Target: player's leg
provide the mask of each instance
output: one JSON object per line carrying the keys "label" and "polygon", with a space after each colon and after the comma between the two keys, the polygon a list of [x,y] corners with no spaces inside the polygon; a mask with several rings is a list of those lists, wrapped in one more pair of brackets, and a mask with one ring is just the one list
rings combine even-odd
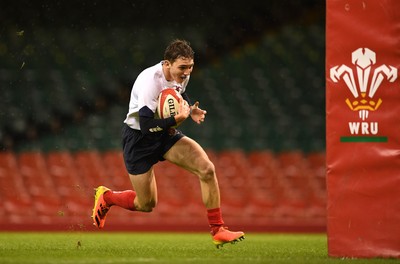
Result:
{"label": "player's leg", "polygon": [[157,187],[153,168],[143,174],[133,175],[129,174],[131,181],[135,191],[131,190],[121,191],[113,191],[104,186],[99,186],[95,191],[95,203],[92,216],[94,225],[100,228],[104,227],[106,216],[111,207],[115,205],[128,210],[134,211],[151,212],[157,203]]}
{"label": "player's leg", "polygon": [[220,208],[220,193],[214,165],[209,159],[206,153],[198,143],[188,137],[183,137],[173,145],[164,156],[165,159],[197,175],[200,181],[203,202],[207,209]]}
{"label": "player's leg", "polygon": [[178,141],[175,144],[164,156],[165,159],[193,173],[199,177],[201,188],[202,198],[207,210],[208,221],[210,226],[214,244],[219,247],[226,243],[235,243],[244,239],[244,233],[240,231],[238,232],[233,232],[224,227],[224,224],[220,207],[220,193],[214,165],[210,160],[202,147],[195,141],[187,137],[183,137]]}
{"label": "player's leg", "polygon": [[128,210],[135,211],[136,209],[134,205],[134,200],[136,196],[136,192],[131,190],[121,191],[114,191],[104,186],[100,186],[95,189],[95,201],[92,216],[95,227],[96,226],[100,229],[104,227],[106,216],[109,211],[111,207],[115,205]]}
{"label": "player's leg", "polygon": [[145,173],[136,175],[129,174],[130,179],[133,186],[133,188],[136,192],[136,196],[134,200],[134,205],[137,211],[147,212],[151,212],[156,205],[158,200],[156,180],[154,170],[152,166],[151,169]]}
{"label": "player's leg", "polygon": [[105,204],[109,207],[116,205],[125,209],[133,211],[151,212],[157,203],[157,189],[155,177],[153,167],[145,173],[135,175],[129,174],[130,179],[132,184],[135,191],[131,190],[119,191],[113,191],[103,186],[98,188],[105,188],[103,193],[103,197]]}
{"label": "player's leg", "polygon": [[117,191],[113,191],[106,187],[102,186],[96,187],[95,198],[95,202],[92,216],[95,226],[103,229],[104,226],[106,215],[112,206],[118,206],[127,210],[149,212],[154,208],[157,202],[157,190],[155,177],[153,168],[153,164],[157,163],[158,159],[157,152],[152,157],[151,153],[148,153],[142,149],[149,146],[142,146],[137,142],[141,142],[143,136],[141,132],[130,128],[128,126],[124,126],[123,131],[123,155],[125,164],[134,190]]}

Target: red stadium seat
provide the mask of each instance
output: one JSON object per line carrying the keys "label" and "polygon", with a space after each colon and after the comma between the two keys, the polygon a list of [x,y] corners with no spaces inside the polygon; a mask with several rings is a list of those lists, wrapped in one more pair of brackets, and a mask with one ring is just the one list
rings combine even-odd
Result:
{"label": "red stadium seat", "polygon": [[8,198],[7,200],[3,201],[3,205],[5,210],[8,221],[11,224],[37,224],[37,216],[36,209],[32,205],[32,199],[21,198],[17,196],[13,198]]}
{"label": "red stadium seat", "polygon": [[248,183],[251,187],[252,203],[257,204],[263,207],[274,207],[278,205],[280,199],[281,199],[284,188],[281,181],[282,177],[282,173],[279,166],[274,153],[266,150],[262,151],[256,151],[249,153],[248,160],[250,165],[249,166],[250,178]]}
{"label": "red stadium seat", "polygon": [[82,176],[81,171],[78,170],[73,155],[67,151],[60,152],[52,152],[47,155],[47,161],[49,172],[53,179],[60,198],[60,219],[65,219],[69,217],[87,216],[91,214],[91,208],[93,200],[93,187],[87,186],[85,180]]}
{"label": "red stadium seat", "polygon": [[310,182],[309,178],[312,177],[308,168],[306,160],[304,156],[303,152],[297,151],[290,151],[284,152],[278,154],[277,156],[283,176],[284,181],[287,185],[288,191],[297,196],[297,199],[301,198],[306,200],[309,193],[309,188]]}
{"label": "red stadium seat", "polygon": [[44,194],[49,197],[58,197],[53,181],[51,177],[48,172],[46,161],[43,153],[39,152],[26,152],[19,154],[18,164],[26,186],[30,192],[31,196],[41,196]]}
{"label": "red stadium seat", "polygon": [[28,199],[29,195],[23,181],[18,164],[16,155],[12,152],[0,152],[0,196],[3,201],[9,198],[13,198],[17,195],[24,199]]}
{"label": "red stadium seat", "polygon": [[324,152],[313,152],[308,154],[307,155],[307,159],[310,169],[312,172],[314,176],[313,178],[318,182],[318,188],[319,186],[321,192],[325,192],[326,190],[326,157]]}
{"label": "red stadium seat", "polygon": [[112,181],[112,185],[109,187],[116,190],[123,190],[132,188],[129,178],[128,173],[125,167],[122,151],[113,150],[109,150],[102,153],[102,157],[104,165],[105,172]]}
{"label": "red stadium seat", "polygon": [[318,217],[324,218],[326,214],[326,199],[327,201],[326,192],[326,174],[325,153],[323,152],[315,152],[307,154],[307,160],[309,165],[310,171],[312,174],[311,190],[313,193],[313,207],[310,213],[314,214]]}
{"label": "red stadium seat", "polygon": [[103,160],[100,153],[95,150],[90,151],[79,151],[74,154],[75,163],[78,170],[79,174],[85,181],[87,188],[94,188],[100,185],[108,186],[112,184],[111,177],[107,175],[104,166]]}
{"label": "red stadium seat", "polygon": [[216,171],[219,183],[221,194],[221,200],[222,204],[225,204],[225,208],[232,207],[232,210],[236,210],[233,208],[240,208],[245,206],[248,202],[250,198],[251,194],[250,188],[248,183],[249,177],[249,171],[248,173],[249,166],[245,151],[239,150],[227,150],[219,152],[216,164]]}
{"label": "red stadium seat", "polygon": [[62,197],[66,197],[74,195],[75,192],[84,186],[84,180],[80,177],[79,172],[76,167],[74,159],[71,153],[67,151],[63,151],[61,152],[54,152],[48,153],[46,159],[49,173],[54,181],[58,194]]}

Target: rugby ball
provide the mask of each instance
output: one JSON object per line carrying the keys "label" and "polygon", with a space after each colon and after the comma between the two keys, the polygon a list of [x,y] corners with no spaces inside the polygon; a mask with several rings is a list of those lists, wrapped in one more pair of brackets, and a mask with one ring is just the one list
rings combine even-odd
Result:
{"label": "rugby ball", "polygon": [[161,119],[167,118],[171,116],[175,116],[178,113],[181,100],[183,100],[181,95],[179,92],[172,88],[169,88],[162,90],[158,98],[158,102],[157,111],[158,117]]}

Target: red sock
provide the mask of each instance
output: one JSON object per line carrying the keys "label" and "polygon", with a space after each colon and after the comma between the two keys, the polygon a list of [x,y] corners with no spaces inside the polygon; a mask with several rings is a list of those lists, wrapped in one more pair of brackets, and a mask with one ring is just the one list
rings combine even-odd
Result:
{"label": "red sock", "polygon": [[211,234],[214,235],[218,232],[219,228],[223,225],[224,225],[224,220],[223,222],[221,210],[220,208],[215,208],[213,209],[209,209],[207,210],[207,214],[209,225],[211,229]]}
{"label": "red sock", "polygon": [[135,211],[136,209],[134,205],[134,200],[136,196],[136,192],[129,190],[117,192],[118,191],[111,191],[111,190],[104,193],[104,199],[108,206],[116,205],[123,208],[128,210]]}

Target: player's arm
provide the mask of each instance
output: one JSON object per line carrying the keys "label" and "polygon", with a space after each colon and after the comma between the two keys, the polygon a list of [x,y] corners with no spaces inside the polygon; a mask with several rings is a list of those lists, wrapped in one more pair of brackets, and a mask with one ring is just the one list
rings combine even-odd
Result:
{"label": "player's arm", "polygon": [[157,133],[165,131],[169,128],[176,125],[177,123],[174,117],[170,117],[163,119],[156,119],[155,120],[153,111],[151,110],[146,106],[143,106],[139,111],[139,118],[140,128],[142,133],[145,134]]}
{"label": "player's arm", "polygon": [[189,97],[187,93],[185,92],[184,91],[181,95],[184,100],[188,102],[187,103],[189,104],[190,107],[192,105]]}
{"label": "player's arm", "polygon": [[146,106],[142,107],[139,111],[139,121],[142,134],[148,134],[161,132],[166,130],[173,126],[179,125],[189,116],[190,112],[190,108],[187,102],[183,102],[180,106],[179,112],[177,115],[162,119],[155,119],[152,110]]}

